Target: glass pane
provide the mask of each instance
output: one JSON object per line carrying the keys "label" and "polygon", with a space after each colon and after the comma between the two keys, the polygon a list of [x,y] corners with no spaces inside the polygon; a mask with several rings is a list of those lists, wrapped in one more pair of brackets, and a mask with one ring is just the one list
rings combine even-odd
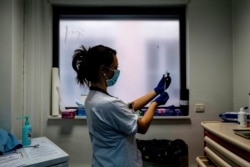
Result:
{"label": "glass pane", "polygon": [[81,94],[87,94],[89,89],[78,86],[75,79],[76,75],[71,66],[73,51],[81,45],[83,45],[87,48],[100,44],[110,47],[116,50],[119,63],[119,68],[121,72],[120,76],[116,84],[108,89],[109,93],[127,102],[131,101],[143,95],[154,88],[157,84],[162,76],[166,71],[170,72],[172,79],[172,83],[167,91],[169,94],[170,98],[166,106],[174,105],[179,107],[180,93],[180,47],[179,20],[80,20],[60,20],[60,59],[59,63],[60,69],[60,83],[62,99],[63,104],[67,106],[75,106],[75,101],[80,99]]}

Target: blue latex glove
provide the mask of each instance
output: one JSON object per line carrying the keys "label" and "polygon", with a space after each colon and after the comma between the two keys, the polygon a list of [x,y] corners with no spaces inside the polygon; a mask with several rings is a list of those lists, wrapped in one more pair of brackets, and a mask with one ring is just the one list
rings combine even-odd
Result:
{"label": "blue latex glove", "polygon": [[0,155],[3,154],[7,153],[14,150],[18,148],[21,148],[22,146],[21,142],[11,133],[10,133],[5,130],[0,128]]}
{"label": "blue latex glove", "polygon": [[157,103],[159,104],[157,105],[162,105],[166,103],[168,101],[169,97],[168,93],[166,92],[164,92],[160,94],[161,95],[157,97],[154,101]]}
{"label": "blue latex glove", "polygon": [[163,76],[156,87],[155,86],[154,91],[157,93],[155,94],[159,94],[163,92],[168,88],[171,83],[171,77],[169,76],[169,72],[166,77],[164,74]]}

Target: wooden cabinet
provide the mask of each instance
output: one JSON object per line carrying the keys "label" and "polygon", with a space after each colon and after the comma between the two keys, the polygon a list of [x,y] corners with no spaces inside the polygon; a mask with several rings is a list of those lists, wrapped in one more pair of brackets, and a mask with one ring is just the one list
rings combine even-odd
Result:
{"label": "wooden cabinet", "polygon": [[200,156],[196,159],[199,166],[203,167],[208,166],[231,167],[250,167],[250,140],[237,135],[234,133],[233,129],[238,129],[238,123],[230,123],[215,121],[206,121],[201,123],[201,124],[204,129],[204,156]]}

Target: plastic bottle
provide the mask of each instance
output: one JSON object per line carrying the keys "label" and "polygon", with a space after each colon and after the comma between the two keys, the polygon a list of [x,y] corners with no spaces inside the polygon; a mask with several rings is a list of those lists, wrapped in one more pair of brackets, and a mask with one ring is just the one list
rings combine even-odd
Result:
{"label": "plastic bottle", "polygon": [[16,119],[26,119],[24,124],[22,128],[22,142],[23,146],[26,146],[31,144],[31,136],[32,128],[29,122],[29,118],[31,117],[28,116],[22,116],[24,117],[19,117]]}
{"label": "plastic bottle", "polygon": [[242,127],[247,127],[247,115],[243,106],[241,109],[240,107],[240,110],[238,114],[238,123],[239,125],[237,126]]}

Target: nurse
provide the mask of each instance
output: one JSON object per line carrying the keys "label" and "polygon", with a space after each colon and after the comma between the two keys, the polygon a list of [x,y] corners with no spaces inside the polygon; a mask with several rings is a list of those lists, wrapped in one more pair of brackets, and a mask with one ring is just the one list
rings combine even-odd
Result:
{"label": "nurse", "polygon": [[[73,57],[72,64],[73,69],[77,72],[77,81],[80,85],[89,87],[89,93],[85,101],[85,107],[90,138],[93,152],[92,159],[92,167],[142,167],[142,160],[140,152],[137,148],[135,135],[138,133],[145,134],[147,131],[153,118],[154,112],[157,106],[165,104],[169,98],[168,94],[163,90],[168,88],[171,80],[164,87],[165,81],[163,77],[154,89],[143,96],[135,100],[128,104],[118,98],[111,95],[107,92],[107,87],[114,85],[119,77],[120,71],[118,68],[118,60],[116,55],[116,51],[111,48],[102,45],[98,45],[88,49],[83,46],[75,50]],[[151,101],[147,111],[141,118],[134,112],[140,109]]]}

